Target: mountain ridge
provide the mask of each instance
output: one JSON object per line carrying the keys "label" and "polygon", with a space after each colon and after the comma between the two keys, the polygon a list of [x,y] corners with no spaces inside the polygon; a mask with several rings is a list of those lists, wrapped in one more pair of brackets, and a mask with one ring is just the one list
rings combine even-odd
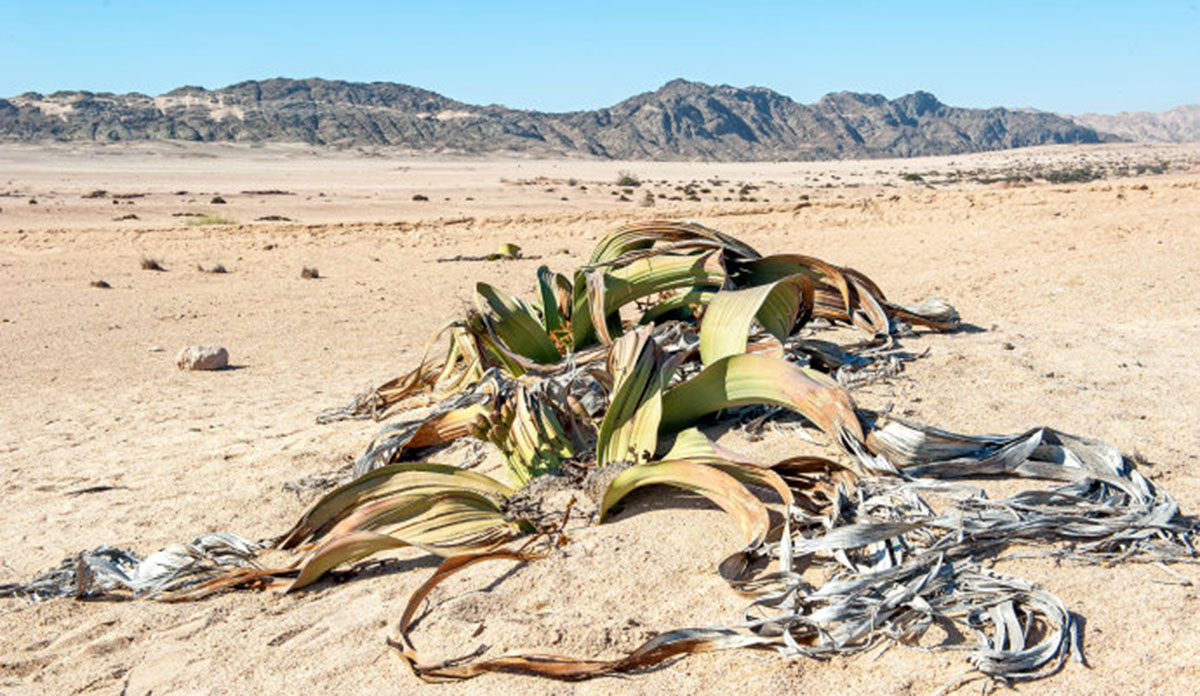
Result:
{"label": "mountain ridge", "polygon": [[918,91],[896,98],[844,91],[827,94],[813,104],[803,104],[766,87],[731,87],[678,79],[600,109],[550,113],[462,102],[429,90],[393,82],[358,83],[335,80],[276,78],[244,81],[215,90],[185,85],[156,96],[64,90],[47,95],[31,92],[0,100],[0,140],[21,142],[165,140],[232,142],[298,142],[331,147],[397,147],[420,152],[549,156],[583,156],[620,159],[749,161],[754,160],[807,160],[944,155],[1047,144],[1100,142],[1112,137],[1065,117],[1044,112],[1003,108],[975,109],[948,106],[928,92]]}
{"label": "mountain ridge", "polygon": [[1067,117],[1082,125],[1126,139],[1141,142],[1187,142],[1200,141],[1200,104],[1185,104],[1163,112],[1121,112],[1117,114],[1098,114],[1088,113]]}

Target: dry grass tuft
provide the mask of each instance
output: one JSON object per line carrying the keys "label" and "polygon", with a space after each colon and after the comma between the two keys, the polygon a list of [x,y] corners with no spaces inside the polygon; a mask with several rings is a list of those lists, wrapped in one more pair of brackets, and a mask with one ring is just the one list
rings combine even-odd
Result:
{"label": "dry grass tuft", "polygon": [[307,266],[302,269],[300,276],[303,279],[318,279],[320,276],[317,267],[307,267]]}
{"label": "dry grass tuft", "polygon": [[140,267],[142,270],[159,271],[165,271],[166,269],[162,265],[161,261],[151,257],[143,256],[140,261]]}
{"label": "dry grass tuft", "polygon": [[238,221],[234,219],[205,214],[198,216],[194,216],[189,219],[187,224],[190,226],[229,225],[235,225]]}

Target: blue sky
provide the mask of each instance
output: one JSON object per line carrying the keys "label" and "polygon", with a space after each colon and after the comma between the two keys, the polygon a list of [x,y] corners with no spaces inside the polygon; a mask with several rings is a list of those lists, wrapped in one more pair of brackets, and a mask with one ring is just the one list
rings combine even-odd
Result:
{"label": "blue sky", "polygon": [[157,94],[185,84],[216,88],[247,79],[314,76],[361,81],[385,80],[417,85],[466,102],[557,111],[603,107],[677,77],[717,84],[766,86],[806,103],[837,90],[873,92],[895,97],[922,88],[953,105],[1031,107],[1068,113],[1161,110],[1200,99],[1200,0],[989,2],[653,2],[597,1],[589,2],[358,2],[211,2],[110,0],[0,0],[0,96],[70,89]]}

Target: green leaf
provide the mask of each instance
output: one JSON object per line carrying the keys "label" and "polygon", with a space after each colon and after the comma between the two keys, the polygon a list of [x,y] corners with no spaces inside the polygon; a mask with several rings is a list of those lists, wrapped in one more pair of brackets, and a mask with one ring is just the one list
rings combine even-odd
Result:
{"label": "green leaf", "polygon": [[557,285],[555,275],[547,266],[543,265],[537,269],[537,276],[541,302],[542,324],[547,333],[551,335],[555,332],[561,330],[564,325],[564,319],[559,309],[557,294]]}
{"label": "green leaf", "polygon": [[666,376],[664,372],[664,355],[653,338],[651,327],[641,327],[619,339],[613,344],[608,357],[608,369],[614,380],[612,396],[599,430],[597,445],[597,461],[602,465],[621,461],[644,462],[652,455],[656,445],[658,427],[662,413],[662,392]]}
{"label": "green leaf", "polygon": [[414,497],[404,496],[374,501],[360,507],[340,521],[329,533],[326,540],[305,559],[300,575],[288,589],[295,590],[313,582],[334,567],[359,560],[382,550],[411,546],[445,557],[489,549],[515,535],[520,528],[506,518],[496,500],[467,489]]}
{"label": "green leaf", "polygon": [[753,354],[742,354],[723,358],[706,367],[693,378],[667,391],[664,396],[662,430],[670,433],[687,427],[709,413],[738,406],[757,404],[777,405],[799,412],[828,434],[835,441],[840,442],[843,434],[850,436],[860,443],[863,439],[862,429],[854,410],[854,404],[846,390],[824,374],[769,356]]}
{"label": "green leaf", "polygon": [[330,492],[317,501],[283,537],[277,546],[282,549],[288,549],[317,538],[339,521],[367,502],[387,498],[417,498],[451,490],[471,490],[501,500],[508,499],[514,492],[511,488],[487,476],[451,466],[419,462],[389,465],[375,470]]}
{"label": "green leaf", "polygon": [[757,466],[754,461],[750,458],[719,445],[697,428],[691,427],[677,433],[673,444],[670,450],[662,459],[700,459],[705,458],[720,459]]}
{"label": "green leaf", "polygon": [[575,456],[575,442],[568,433],[563,421],[570,423],[570,415],[557,411],[555,407],[570,408],[567,404],[553,404],[544,393],[529,390],[518,385],[496,412],[492,413],[480,429],[480,434],[499,448],[507,463],[511,479],[521,487],[534,477],[557,470],[562,460]]}
{"label": "green leaf", "polygon": [[800,273],[815,282],[813,306],[814,316],[851,323],[861,330],[876,337],[888,335],[889,329],[887,304],[882,292],[869,278],[853,269],[837,267],[816,258],[793,254],[782,254],[732,263],[731,277],[738,286],[751,285],[756,286]]}
{"label": "green leaf", "polygon": [[683,430],[677,434],[674,444],[668,453],[663,458],[667,460],[688,459],[698,457],[717,457],[717,451],[714,443],[697,428],[692,427]]}
{"label": "green leaf", "polygon": [[841,308],[848,313],[851,308],[851,290],[842,269],[818,258],[797,254],[779,254],[735,263],[731,275],[736,285],[740,287],[761,285],[799,274],[826,286],[835,292],[840,301]]}
{"label": "green leaf", "polygon": [[603,498],[601,506],[601,521],[612,507],[629,493],[640,487],[657,484],[671,485],[705,496],[735,518],[745,537],[747,547],[757,547],[765,539],[769,526],[769,517],[764,504],[732,476],[708,465],[687,460],[674,460],[657,462],[631,467],[622,472],[612,481]]}
{"label": "green leaf", "polygon": [[686,292],[677,293],[655,304],[645,311],[637,322],[643,325],[660,322],[672,319],[694,320],[700,317],[707,306],[719,290],[719,286],[713,285],[708,285],[692,288]]}
{"label": "green leaf", "polygon": [[[590,345],[597,337],[596,326],[607,326],[610,336],[619,329],[618,315],[620,308],[639,299],[664,292],[695,287],[718,286],[723,282],[724,272],[716,263],[711,253],[696,255],[664,255],[638,259],[627,265],[616,268],[581,271],[577,273],[574,289],[575,294],[572,315],[572,332],[576,349]],[[607,318],[605,322],[599,322],[600,314]]]}
{"label": "green leaf", "polygon": [[713,466],[724,471],[740,481],[769,487],[775,490],[785,504],[792,505],[793,499],[791,491],[782,478],[769,467],[758,465],[712,441],[697,428],[689,428],[679,432],[671,450],[664,456],[663,460],[688,460]]}
{"label": "green leaf", "polygon": [[613,262],[636,252],[649,250],[656,245],[662,244],[672,251],[687,250],[722,250],[728,256],[739,259],[759,258],[759,254],[748,245],[733,237],[693,222],[665,221],[658,220],[635,223],[621,227],[608,234],[596,245],[588,264],[593,265]]}
{"label": "green leaf", "polygon": [[362,531],[351,534],[340,536],[325,543],[317,548],[302,567],[300,574],[285,590],[289,592],[300,589],[313,583],[334,567],[346,563],[357,561],[384,550],[399,548],[407,546],[406,542],[387,535],[369,531]]}
{"label": "green leaf", "polygon": [[507,349],[540,364],[553,364],[561,361],[561,356],[553,341],[532,310],[516,299],[503,295],[490,285],[481,282],[476,285],[477,292],[486,302],[490,314],[493,318],[492,324],[496,335]]}
{"label": "green leaf", "polygon": [[724,357],[745,353],[752,323],[756,318],[766,331],[782,342],[788,337],[799,320],[811,310],[813,295],[811,280],[797,274],[764,284],[739,290],[721,290],[711,301],[705,311],[700,330],[700,347],[703,364],[709,365]]}

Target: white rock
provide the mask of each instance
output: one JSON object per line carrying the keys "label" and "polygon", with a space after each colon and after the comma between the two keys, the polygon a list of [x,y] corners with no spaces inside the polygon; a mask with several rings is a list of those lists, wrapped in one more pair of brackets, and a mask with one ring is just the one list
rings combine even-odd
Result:
{"label": "white rock", "polygon": [[215,370],[222,369],[228,366],[229,355],[225,348],[218,346],[207,346],[196,345],[183,348],[177,356],[176,361],[177,367],[182,370]]}

